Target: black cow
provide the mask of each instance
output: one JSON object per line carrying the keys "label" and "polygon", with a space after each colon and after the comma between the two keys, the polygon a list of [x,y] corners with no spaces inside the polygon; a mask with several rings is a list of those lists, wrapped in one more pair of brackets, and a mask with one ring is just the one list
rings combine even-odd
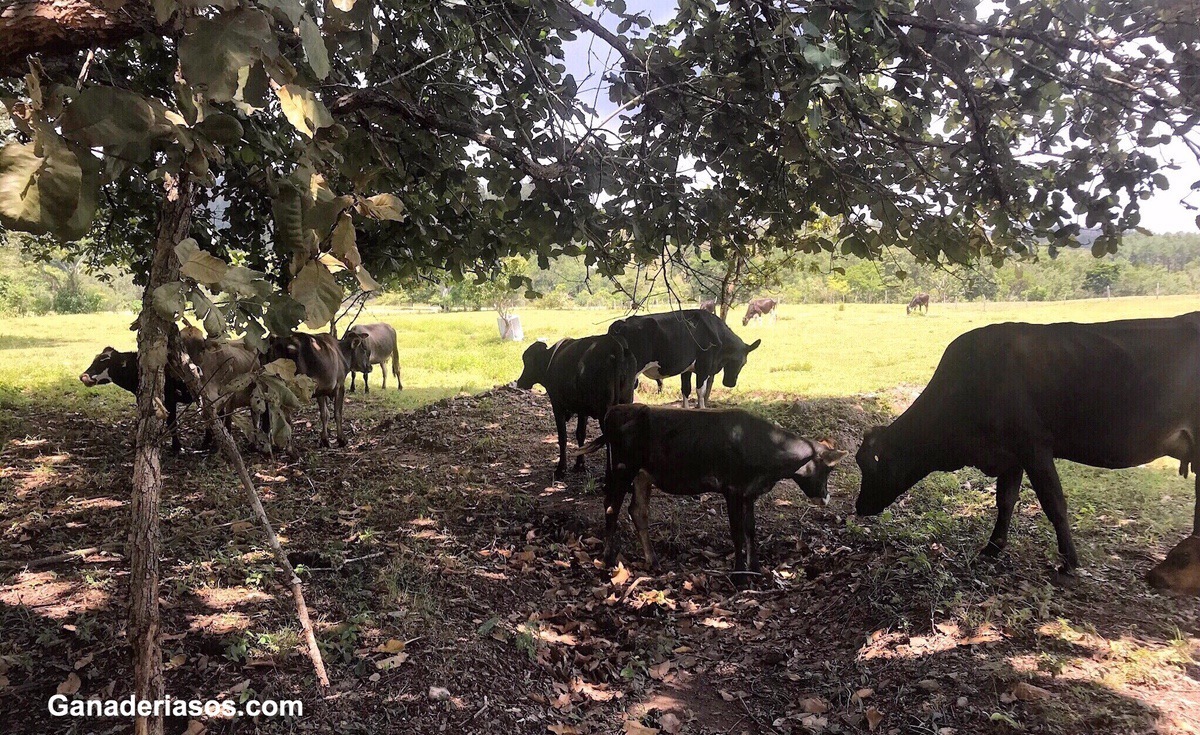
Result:
{"label": "black cow", "polygon": [[345,380],[349,367],[337,340],[331,334],[313,334],[297,332],[289,336],[272,338],[264,362],[284,358],[292,360],[296,367],[296,374],[308,376],[314,383],[313,396],[317,399],[321,425],[320,446],[326,447],[330,446],[328,428],[330,401],[336,424],[338,445],[344,447],[347,443],[343,428],[343,410],[345,391]]}
{"label": "black cow", "polygon": [[[97,355],[89,366],[80,376],[80,380],[85,386],[92,387],[111,383],[136,395],[139,381],[137,353],[119,351],[107,345],[102,352]],[[172,451],[179,452],[181,445],[177,414],[177,404],[189,405],[195,401],[182,382],[172,376],[168,370],[165,377],[164,401],[168,414],[168,423],[172,431]]]}
{"label": "black cow", "polygon": [[607,444],[605,562],[611,567],[617,560],[616,527],[624,497],[632,491],[630,513],[648,563],[657,571],[659,564],[650,542],[648,530],[648,503],[652,485],[672,495],[697,495],[708,492],[721,493],[726,499],[735,554],[735,581],[743,583],[748,564],[750,572],[760,573],[755,532],[755,501],[781,480],[792,479],[808,497],[824,505],[828,498],[827,480],[833,467],[847,454],[826,444],[801,437],[741,409],[691,411],[674,408],[629,405],[612,407],[602,423],[603,434],[580,452],[588,454]]}
{"label": "black cow", "polygon": [[[638,365],[633,353],[622,339],[606,335],[572,339],[563,339],[552,347],[543,342],[534,342],[523,354],[523,370],[515,385],[529,391],[536,383],[544,386],[552,406],[558,437],[559,457],[554,477],[562,479],[566,468],[567,421],[577,414],[576,436],[579,447],[585,443],[588,417],[601,421],[609,408],[615,405],[632,402]],[[583,470],[584,458],[581,454],[576,460],[576,471]]]}
{"label": "black cow", "polygon": [[625,318],[610,325],[608,333],[625,339],[636,357],[641,373],[654,380],[680,374],[684,407],[688,406],[691,389],[691,372],[696,373],[697,407],[706,407],[715,374],[724,371],[723,383],[726,387],[735,388],[740,371],[746,363],[748,354],[760,345],[761,339],[747,345],[717,316],[700,308]]}
{"label": "black cow", "polygon": [[1079,563],[1071,537],[1066,503],[1053,459],[1059,458],[1103,468],[1122,468],[1141,465],[1166,455],[1180,460],[1183,475],[1200,460],[1200,312],[1172,318],[1131,320],[1092,324],[995,324],[970,331],[951,342],[927,388],[908,409],[888,427],[867,432],[857,456],[863,479],[856,506],[858,514],[876,515],[929,473],[973,466],[997,478],[997,521],[984,553],[995,555],[1003,550],[1024,472],[1028,475],[1039,502],[1055,530],[1064,573],[1070,573]]}

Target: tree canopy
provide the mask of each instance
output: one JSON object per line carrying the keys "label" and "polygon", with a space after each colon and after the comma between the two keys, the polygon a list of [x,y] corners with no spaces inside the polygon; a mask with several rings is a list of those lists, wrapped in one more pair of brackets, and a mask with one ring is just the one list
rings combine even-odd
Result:
{"label": "tree canopy", "polygon": [[[0,16],[0,67],[8,73],[6,106],[18,128],[0,151],[0,212],[4,226],[75,239],[91,231],[86,253],[94,263],[146,269],[159,179],[181,165],[202,181],[192,232],[203,252],[253,268],[286,285],[313,264],[299,284],[311,324],[331,310],[333,269],[405,278],[433,268],[459,275],[522,253],[544,264],[555,255],[584,253],[601,274],[705,246],[715,257],[768,235],[782,247],[879,257],[887,247],[904,247],[923,261],[963,262],[1021,254],[1038,238],[1071,245],[1080,225],[1101,227],[1096,253],[1115,250],[1121,232],[1139,225],[1138,203],[1165,180],[1149,148],[1181,135],[1195,152],[1200,35],[1183,2],[1011,2],[982,10],[971,2],[680,2],[674,16],[661,23],[617,0],[595,12],[558,0],[437,2],[254,0],[128,2],[100,29],[67,12],[21,15],[46,3],[24,0]],[[567,45],[584,36],[612,50],[613,65],[588,77],[567,66]],[[836,230],[802,238],[805,224],[836,217]]]}

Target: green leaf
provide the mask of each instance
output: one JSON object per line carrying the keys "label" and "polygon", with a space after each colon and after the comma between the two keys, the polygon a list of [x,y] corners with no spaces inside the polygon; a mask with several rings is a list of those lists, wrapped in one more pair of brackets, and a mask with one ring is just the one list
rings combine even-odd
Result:
{"label": "green leaf", "polygon": [[289,182],[280,182],[278,193],[272,201],[272,210],[274,225],[275,242],[281,251],[297,254],[306,254],[306,241],[304,233],[302,194],[296,186]]}
{"label": "green leaf", "polygon": [[306,15],[300,22],[300,34],[304,51],[310,67],[319,80],[325,79],[330,71],[330,63],[324,40],[320,29],[312,18]]}
{"label": "green leaf", "polygon": [[[220,310],[200,288],[191,289],[190,298],[192,309],[198,319],[202,320],[206,335],[210,338],[214,338],[224,334],[226,327],[225,320]],[[233,392],[233,389],[226,388],[225,392]]]}
{"label": "green leaf", "polygon": [[161,26],[167,22],[173,16],[177,9],[177,4],[175,0],[153,0],[153,4],[156,23]]}
{"label": "green leaf", "polygon": [[154,291],[152,295],[152,304],[161,316],[173,321],[184,312],[186,305],[185,297],[187,285],[180,280],[160,285]]}
{"label": "green leaf", "polygon": [[361,264],[361,257],[356,246],[356,237],[354,225],[349,214],[343,213],[339,218],[333,231],[331,240],[332,254],[342,262],[351,272],[355,272]]}
{"label": "green leaf", "polygon": [[237,119],[230,115],[223,113],[216,113],[209,115],[202,121],[195,126],[197,130],[214,143],[227,146],[236,144],[240,141],[244,133],[243,127]]}
{"label": "green leaf", "polygon": [[304,12],[304,7],[301,0],[260,0],[259,5],[272,11],[273,15],[289,22],[293,29],[299,25]]}
{"label": "green leaf", "polygon": [[278,94],[282,109],[289,122],[300,132],[311,139],[317,129],[333,125],[334,121],[324,104],[319,100],[311,90],[295,84],[289,84],[279,88]]}
{"label": "green leaf", "polygon": [[361,213],[377,219],[396,221],[403,221],[405,208],[403,202],[393,194],[379,194],[360,201],[358,209]]}
{"label": "green leaf", "polygon": [[281,293],[271,298],[271,302],[264,317],[265,324],[272,335],[279,336],[291,334],[305,317],[305,306],[293,299]]}
{"label": "green leaf", "polygon": [[374,291],[382,289],[380,285],[371,275],[366,269],[361,266],[354,272],[362,291]]}
{"label": "green leaf", "polygon": [[135,93],[110,87],[97,86],[82,90],[67,107],[61,119],[62,132],[68,138],[89,148],[102,147],[108,149],[118,146],[126,146],[126,154],[133,152],[138,161],[148,158],[153,149],[154,142],[175,137],[175,127],[167,117],[167,110],[162,104]]}
{"label": "green leaf", "polygon": [[175,251],[180,263],[180,273],[201,283],[207,285],[216,284],[222,280],[228,271],[229,267],[224,261],[200,249],[194,238],[186,238],[175,247]]}
{"label": "green leaf", "polygon": [[257,9],[243,7],[211,17],[197,16],[190,17],[185,24],[185,34],[179,43],[178,55],[183,76],[190,85],[203,88],[209,101],[217,102],[233,100],[238,88],[239,70],[266,56],[278,55],[277,44],[268,15]]}
{"label": "green leaf", "polygon": [[83,173],[76,155],[56,133],[46,125],[38,125],[37,136],[34,142],[26,144],[11,142],[0,148],[0,226],[42,235],[68,228],[79,206]]}
{"label": "green leaf", "polygon": [[309,261],[289,285],[289,295],[305,307],[305,322],[308,327],[315,329],[326,325],[334,316],[341,303],[343,291],[330,271],[323,265],[314,261]]}

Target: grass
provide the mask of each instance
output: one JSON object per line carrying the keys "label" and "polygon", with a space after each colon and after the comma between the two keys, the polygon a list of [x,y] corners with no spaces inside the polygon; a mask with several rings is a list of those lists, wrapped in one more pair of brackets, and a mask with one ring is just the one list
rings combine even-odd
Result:
{"label": "grass", "polygon": [[[778,323],[743,328],[735,315],[730,324],[745,340],[763,339],[741,378],[737,394],[790,394],[803,397],[847,395],[880,391],[899,385],[924,385],[946,346],[957,335],[985,324],[1006,321],[1087,321],[1176,315],[1200,307],[1194,296],[1037,303],[933,304],[929,316],[906,316],[902,305],[782,305]],[[499,341],[493,312],[421,314],[367,308],[359,322],[386,321],[398,328],[404,392],[372,390],[371,401],[400,408],[411,408],[464,391],[475,392],[514,380],[521,371],[520,355],[530,340],[603,333],[610,322],[624,315],[614,311],[524,310],[521,316],[527,340],[524,344]],[[117,389],[87,390],[77,380],[79,374],[105,345],[131,350],[135,344],[131,313],[13,318],[0,322],[0,400],[11,404],[36,395],[40,400],[63,401],[84,407],[124,402],[129,398]],[[380,373],[374,372],[373,388],[380,388]]]}

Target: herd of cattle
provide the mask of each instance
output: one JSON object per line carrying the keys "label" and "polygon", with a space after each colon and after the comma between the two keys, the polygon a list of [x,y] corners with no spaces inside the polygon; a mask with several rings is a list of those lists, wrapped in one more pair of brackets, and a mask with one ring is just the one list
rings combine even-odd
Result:
{"label": "herd of cattle", "polygon": [[[877,515],[930,473],[972,467],[996,478],[997,516],[984,555],[1003,552],[1022,481],[1026,475],[1055,533],[1062,564],[1058,575],[1071,575],[1079,565],[1055,458],[1114,470],[1141,465],[1165,456],[1178,460],[1183,477],[1200,463],[1200,312],[1175,317],[1088,324],[995,324],[964,333],[948,346],[927,388],[892,424],[865,432],[855,458],[863,479],[854,508],[859,515]],[[632,495],[629,511],[647,563],[658,568],[648,533],[649,497],[653,486],[673,496],[720,492],[726,499],[734,552],[734,582],[743,585],[760,570],[755,535],[755,501],[781,480],[792,479],[810,499],[826,502],[830,474],[847,453],[826,442],[802,437],[741,409],[707,409],[716,376],[731,389],[761,339],[747,344],[703,303],[701,308],[630,317],[613,323],[606,334],[530,345],[516,387],[545,386],[558,434],[557,479],[567,468],[567,421],[576,416],[576,470],[583,469],[585,456],[606,449],[604,560],[617,562],[616,527],[626,495]],[[329,335],[297,334],[272,341],[265,359],[291,358],[298,373],[312,377],[320,404],[322,445],[328,445],[328,402],[332,401],[339,442],[345,444],[341,415],[347,372],[363,373],[365,387],[372,365],[388,363],[401,389],[395,329],[383,324],[353,327],[339,342]],[[181,332],[182,346],[205,379],[206,400],[221,400],[224,417],[249,402],[249,395],[220,395],[221,387],[259,358],[241,343],[207,340],[192,326]],[[1200,472],[1193,532],[1147,575],[1152,587],[1200,595]],[[133,392],[137,386],[137,355],[106,348],[80,378],[85,385],[115,384]],[[680,375],[683,409],[633,404],[639,376],[657,380]],[[185,386],[168,377],[166,403],[173,426],[177,404],[195,400]],[[599,421],[602,434],[587,442],[588,419]],[[694,375],[698,410],[689,411]]]}

